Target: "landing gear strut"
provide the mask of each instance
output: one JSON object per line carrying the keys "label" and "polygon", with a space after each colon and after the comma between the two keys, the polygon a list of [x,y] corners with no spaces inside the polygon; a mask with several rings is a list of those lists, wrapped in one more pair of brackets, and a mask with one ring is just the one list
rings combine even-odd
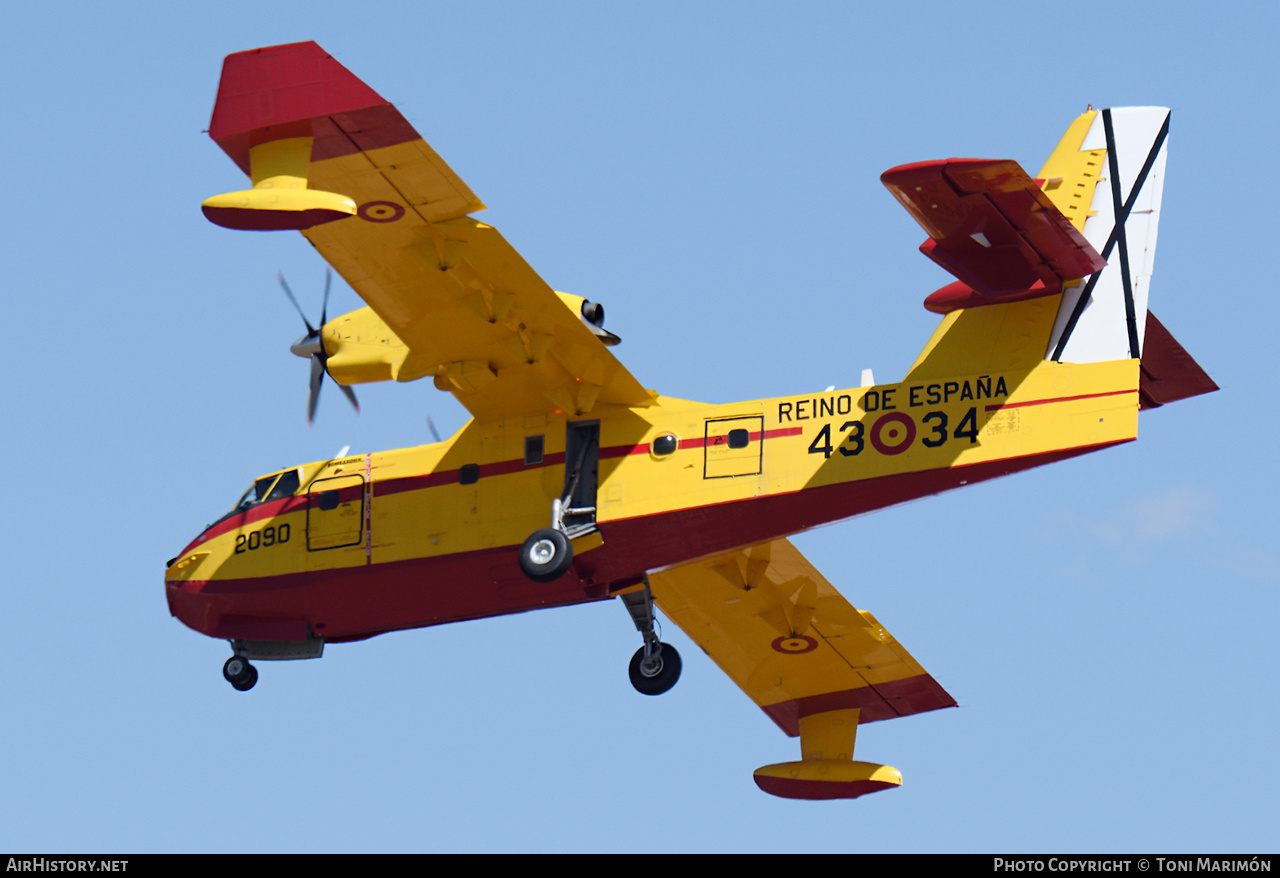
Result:
{"label": "landing gear strut", "polygon": [[629,667],[629,677],[634,688],[643,695],[660,695],[670,690],[678,681],[682,667],[680,656],[673,646],[661,642],[655,632],[652,595],[646,579],[643,590],[621,594],[621,598],[637,629],[643,636],[644,644],[632,657]]}
{"label": "landing gear strut", "polygon": [[258,670],[252,666],[246,658],[235,654],[224,664],[223,671],[224,678],[238,691],[247,691],[255,685],[258,679]]}
{"label": "landing gear strut", "polygon": [[569,423],[567,432],[565,487],[562,496],[552,501],[551,527],[537,530],[526,539],[520,550],[519,564],[526,576],[537,582],[551,582],[565,573],[573,562],[572,540],[597,532],[595,499],[597,476],[599,429],[597,421]]}

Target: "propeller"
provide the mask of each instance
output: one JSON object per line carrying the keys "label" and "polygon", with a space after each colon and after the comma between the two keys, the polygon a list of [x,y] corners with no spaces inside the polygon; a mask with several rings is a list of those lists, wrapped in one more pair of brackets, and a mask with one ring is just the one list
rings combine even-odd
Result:
{"label": "propeller", "polygon": [[[327,357],[321,337],[321,332],[327,320],[327,303],[331,286],[332,270],[327,268],[320,323],[318,328],[312,326],[284,278],[282,273],[278,274],[279,283],[303,320],[307,333],[291,344],[290,351],[300,357],[310,359],[311,363],[307,409],[308,424],[313,423],[322,381],[327,371]],[[334,381],[359,414],[359,404],[352,388]]]}

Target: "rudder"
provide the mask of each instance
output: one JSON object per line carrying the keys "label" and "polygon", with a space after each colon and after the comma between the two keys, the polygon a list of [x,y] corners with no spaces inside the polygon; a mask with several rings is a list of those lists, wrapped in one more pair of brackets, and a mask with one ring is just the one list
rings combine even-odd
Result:
{"label": "rudder", "polygon": [[1105,165],[1082,230],[1085,237],[1109,264],[1082,284],[1064,290],[1046,352],[1046,359],[1065,362],[1097,362],[1141,357],[1146,328],[1149,285],[1153,269],[1167,153],[1169,110],[1161,107],[1108,108],[1096,113],[1079,149],[1081,153],[1105,150]]}

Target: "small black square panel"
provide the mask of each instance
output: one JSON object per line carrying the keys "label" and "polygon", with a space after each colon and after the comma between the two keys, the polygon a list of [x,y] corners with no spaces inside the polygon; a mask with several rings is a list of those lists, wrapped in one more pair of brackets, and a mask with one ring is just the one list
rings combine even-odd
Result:
{"label": "small black square panel", "polygon": [[728,436],[728,444],[730,449],[738,449],[747,447],[749,443],[749,431],[745,429],[734,429],[729,431]]}
{"label": "small black square panel", "polygon": [[459,483],[464,485],[473,484],[478,481],[480,474],[480,470],[478,464],[466,464],[459,468]]}
{"label": "small black square panel", "polygon": [[544,434],[525,436],[524,464],[527,466],[541,464],[544,458]]}

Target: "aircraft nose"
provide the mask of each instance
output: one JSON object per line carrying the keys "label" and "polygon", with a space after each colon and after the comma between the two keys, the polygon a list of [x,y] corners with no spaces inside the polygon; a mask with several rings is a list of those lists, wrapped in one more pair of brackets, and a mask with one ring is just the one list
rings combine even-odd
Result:
{"label": "aircraft nose", "polygon": [[323,354],[323,346],[318,332],[316,333],[308,333],[298,339],[290,345],[290,351],[297,356],[308,359],[317,354]]}

